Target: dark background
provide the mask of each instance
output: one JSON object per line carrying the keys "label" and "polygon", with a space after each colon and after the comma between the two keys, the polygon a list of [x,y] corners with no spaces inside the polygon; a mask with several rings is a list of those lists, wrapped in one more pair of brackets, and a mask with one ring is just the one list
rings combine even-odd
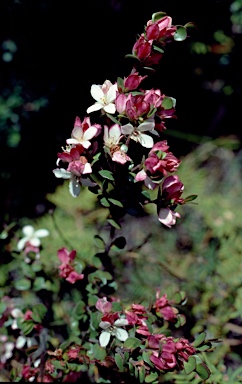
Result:
{"label": "dark background", "polygon": [[[196,28],[189,30],[190,37],[183,42],[175,42],[168,46],[156,74],[153,78],[155,88],[159,88],[167,95],[177,99],[177,120],[171,119],[167,124],[168,128],[164,135],[170,145],[170,150],[178,157],[191,151],[205,135],[214,138],[235,134],[240,140],[241,136],[240,112],[241,108],[241,33],[234,33],[231,20],[231,1],[200,0],[194,1],[169,0],[165,1],[109,0],[78,1],[34,0],[0,0],[0,40],[1,54],[4,53],[3,42],[10,39],[15,42],[17,49],[11,61],[0,60],[0,91],[3,96],[11,94],[16,85],[20,86],[24,104],[18,107],[21,139],[17,146],[8,146],[5,139],[11,123],[7,119],[2,126],[0,142],[1,200],[0,206],[1,224],[8,223],[23,216],[35,217],[44,213],[50,208],[45,198],[46,193],[53,192],[62,181],[55,178],[52,172],[59,152],[70,135],[76,115],[84,119],[87,107],[93,103],[90,93],[91,84],[101,84],[107,79],[114,83],[118,77],[128,76],[131,69],[131,63],[123,57],[131,51],[137,35],[142,32],[144,26],[154,12],[163,11],[173,18],[173,25],[183,25],[191,21],[196,24]],[[232,46],[220,45],[214,38],[214,32],[221,30],[234,41]],[[32,101],[44,97],[48,102],[46,106],[35,112],[25,106]],[[205,54],[195,54],[190,45],[197,41],[202,42],[209,48]],[[229,86],[232,90],[229,95],[224,93],[219,84],[218,80]],[[168,129],[184,134],[184,138],[168,135]],[[189,140],[189,134],[198,135],[201,139]]]}

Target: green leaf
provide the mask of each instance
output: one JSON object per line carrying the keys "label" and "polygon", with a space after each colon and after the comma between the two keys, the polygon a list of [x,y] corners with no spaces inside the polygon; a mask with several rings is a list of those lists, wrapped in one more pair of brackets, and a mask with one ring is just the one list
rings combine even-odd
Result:
{"label": "green leaf", "polygon": [[197,347],[203,343],[206,337],[206,333],[205,332],[201,332],[203,333],[200,333],[198,337],[196,338],[192,344],[192,345],[195,349]]}
{"label": "green leaf", "polygon": [[14,283],[16,289],[21,290],[26,290],[30,289],[31,285],[31,281],[24,278],[21,279],[16,281],[15,284]]}
{"label": "green leaf", "polygon": [[209,369],[204,363],[201,363],[196,366],[196,371],[198,374],[203,380],[207,380],[209,377],[211,373]]}
{"label": "green leaf", "polygon": [[3,314],[7,307],[7,306],[5,302],[0,302],[0,314]]}
{"label": "green leaf", "polygon": [[199,196],[197,195],[191,195],[187,196],[184,200],[184,203],[186,203],[194,200]]}
{"label": "green leaf", "polygon": [[119,77],[117,79],[117,85],[118,89],[122,90],[123,92],[124,88],[124,82],[123,78]]}
{"label": "green leaf", "polygon": [[145,377],[145,383],[151,383],[156,380],[156,379],[158,376],[159,375],[155,372],[153,372],[151,373]]}
{"label": "green leaf", "polygon": [[124,248],[126,244],[126,240],[125,237],[121,236],[117,238],[112,242],[112,246],[114,246],[118,248],[118,249],[122,249]]}
{"label": "green leaf", "polygon": [[177,29],[174,35],[174,40],[177,41],[184,41],[187,37],[187,31],[185,27],[183,26],[177,26]]}
{"label": "green leaf", "polygon": [[47,288],[46,287],[46,283],[44,277],[41,276],[37,277],[34,281],[33,288],[35,291],[39,291],[39,290]]}
{"label": "green leaf", "polygon": [[108,207],[110,207],[110,205],[108,201],[105,197],[104,197],[100,199],[100,204],[107,208]]}
{"label": "green leaf", "polygon": [[162,102],[161,106],[166,110],[173,108],[173,101],[171,97],[165,96]]}
{"label": "green leaf", "polygon": [[32,331],[34,327],[34,322],[31,320],[27,320],[23,322],[22,322],[20,326],[20,328],[25,336],[32,332]]}
{"label": "green leaf", "polygon": [[138,339],[134,337],[129,337],[129,338],[125,340],[124,344],[124,348],[133,349],[134,349],[140,346],[141,345],[141,341]]}
{"label": "green leaf", "polygon": [[129,58],[133,59],[137,61],[140,61],[137,56],[136,56],[132,54],[127,54],[126,53],[125,58]]}
{"label": "green leaf", "polygon": [[150,360],[149,354],[148,353],[144,351],[142,354],[142,357],[144,361],[145,362],[152,367],[153,367],[153,364]]}
{"label": "green leaf", "polygon": [[196,360],[194,356],[190,356],[187,362],[184,362],[184,369],[186,373],[186,374],[190,374],[192,372],[196,369]]}
{"label": "green leaf", "polygon": [[101,156],[101,152],[98,153],[93,156],[93,160],[91,164],[91,165],[95,165],[93,164],[98,161],[100,156]]}
{"label": "green leaf", "polygon": [[123,360],[121,356],[119,355],[121,354],[116,353],[115,356],[115,360],[116,364],[119,369],[120,372],[123,372],[124,371]]}
{"label": "green leaf", "polygon": [[105,285],[107,284],[107,280],[112,280],[112,276],[109,272],[100,270],[98,270],[94,272],[89,274],[88,277],[89,282],[94,284],[98,281],[103,281],[101,282]]}
{"label": "green leaf", "polygon": [[41,303],[33,306],[32,310],[32,314],[31,316],[35,322],[40,323],[41,323],[47,311],[47,309],[44,304],[41,304]]}
{"label": "green leaf", "polygon": [[155,23],[156,21],[162,19],[165,15],[166,17],[166,13],[164,12],[157,12],[153,14],[152,15],[152,22]]}
{"label": "green leaf", "polygon": [[123,207],[123,204],[119,201],[115,199],[111,198],[108,198],[108,201],[117,206],[122,207]]}
{"label": "green leaf", "polygon": [[74,317],[75,317],[79,318],[85,311],[86,306],[84,301],[80,300],[76,305],[74,308],[73,313]]}
{"label": "green leaf", "polygon": [[112,172],[111,172],[107,170],[102,170],[100,171],[99,172],[99,173],[102,177],[106,179],[111,180],[113,181],[114,179]]}
{"label": "green leaf", "polygon": [[164,50],[159,47],[158,47],[154,45],[153,46],[154,50],[155,50],[161,53],[164,53]]}
{"label": "green leaf", "polygon": [[115,220],[111,219],[107,219],[107,223],[108,221],[109,223],[110,224],[117,229],[121,229],[121,225],[120,227],[119,222],[118,224]]}
{"label": "green leaf", "polygon": [[145,378],[145,368],[144,366],[140,366],[139,369],[139,379],[140,383],[143,383]]}
{"label": "green leaf", "polygon": [[106,350],[98,344],[94,344],[92,347],[92,352],[94,356],[94,358],[100,361],[103,361],[106,357]]}
{"label": "green leaf", "polygon": [[106,114],[109,118],[111,120],[115,123],[119,125],[120,125],[120,123],[114,116],[107,113]]}
{"label": "green leaf", "polygon": [[105,243],[101,236],[97,235],[95,235],[94,238],[94,242],[96,246],[97,247],[103,249],[105,249]]}

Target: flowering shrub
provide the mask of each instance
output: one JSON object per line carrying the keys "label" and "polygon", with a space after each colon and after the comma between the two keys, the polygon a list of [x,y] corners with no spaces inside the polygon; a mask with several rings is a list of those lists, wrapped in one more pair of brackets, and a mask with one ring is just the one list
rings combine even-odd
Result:
{"label": "flowering shrub", "polygon": [[[67,312],[70,320],[65,329],[64,335],[56,328],[55,317],[52,312],[52,324],[48,323],[51,310],[42,300],[24,308],[18,308],[17,300],[6,295],[2,297],[0,325],[9,331],[2,335],[1,367],[5,372],[10,371],[12,381],[62,382],[82,380],[100,383],[144,382],[157,384],[168,373],[174,373],[174,380],[177,373],[182,372],[188,375],[193,372],[196,380],[205,380],[209,378],[210,372],[200,353],[211,349],[213,340],[206,340],[206,335],[202,332],[193,342],[182,336],[178,329],[187,322],[180,310],[186,301],[184,292],[177,292],[173,299],[168,299],[166,294],[156,290],[149,303],[127,303],[120,300],[110,253],[111,248],[125,249],[126,239],[115,232],[122,228],[124,216],[128,214],[138,217],[146,213],[146,206],[150,204],[156,207],[158,221],[170,229],[181,215],[176,211],[178,206],[194,201],[196,195],[182,197],[184,186],[175,173],[181,161],[172,153],[166,140],[162,140],[162,133],[166,128],[165,121],[169,118],[175,118],[175,99],[156,88],[146,89],[146,80],[162,58],[166,45],[174,40],[181,41],[186,38],[189,23],[185,26],[173,26],[171,18],[160,11],[152,16],[127,57],[133,64],[130,74],[113,82],[105,80],[102,85],[95,84],[90,87],[94,102],[86,111],[93,116],[76,117],[72,131],[62,152],[58,153],[57,166],[53,171],[56,178],[69,179],[69,190],[72,197],[77,198],[85,187],[95,194],[100,205],[108,210],[107,222],[110,227],[110,238],[106,242],[100,235],[95,236],[103,249],[87,262],[82,259],[81,250],[62,247],[57,252],[57,265],[52,277],[56,283],[52,288],[59,300],[72,291],[73,286],[78,290],[78,300],[70,307],[63,303],[63,317]],[[49,235],[48,230],[40,229],[36,231],[28,224],[23,229],[24,237],[17,241],[17,251],[24,256],[26,278],[16,282],[15,289],[41,291],[43,281],[36,274],[40,269],[41,238]]]}

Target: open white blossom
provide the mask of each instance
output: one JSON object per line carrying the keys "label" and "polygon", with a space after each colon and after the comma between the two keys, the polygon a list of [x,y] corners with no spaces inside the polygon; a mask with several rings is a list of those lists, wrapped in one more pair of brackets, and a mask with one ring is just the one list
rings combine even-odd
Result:
{"label": "open white blossom", "polygon": [[103,330],[100,335],[99,338],[99,342],[101,347],[106,347],[110,341],[111,335],[116,337],[117,339],[121,341],[125,341],[129,336],[128,332],[124,329],[119,327],[121,327],[129,324],[127,319],[118,319],[112,324],[107,321],[101,321],[99,325]]}
{"label": "open white blossom", "polygon": [[114,102],[116,98],[117,88],[117,83],[113,84],[108,80],[106,80],[103,85],[92,84],[91,89],[91,94],[92,96],[96,101],[93,105],[88,108],[86,112],[89,113],[99,110],[103,109],[106,113],[114,114],[116,111],[116,106]]}
{"label": "open white blossom", "polygon": [[49,235],[49,231],[46,229],[40,229],[35,231],[34,227],[30,225],[27,225],[23,227],[22,230],[24,237],[19,240],[17,244],[17,249],[20,251],[24,249],[26,243],[30,243],[31,245],[35,247],[39,247],[41,244],[40,238],[41,238],[45,237]]}
{"label": "open white blossom", "polygon": [[152,148],[154,144],[154,141],[152,137],[148,135],[143,133],[145,131],[149,131],[152,133],[156,132],[154,130],[155,124],[154,119],[148,119],[142,123],[137,127],[135,127],[130,123],[126,124],[121,127],[121,132],[125,135],[127,135],[133,140],[140,143],[143,147],[150,148]]}

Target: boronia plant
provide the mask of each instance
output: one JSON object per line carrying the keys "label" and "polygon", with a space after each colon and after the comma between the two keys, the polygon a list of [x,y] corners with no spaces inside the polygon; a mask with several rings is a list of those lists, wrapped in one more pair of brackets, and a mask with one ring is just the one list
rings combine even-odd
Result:
{"label": "boronia plant", "polygon": [[[176,100],[155,87],[147,88],[169,42],[185,40],[191,23],[181,26],[172,26],[172,18],[161,11],[152,15],[134,44],[131,53],[126,56],[131,64],[131,71],[125,76],[91,85],[91,94],[94,100],[93,104],[87,108],[85,118],[75,117],[74,125],[66,144],[58,154],[57,165],[53,172],[56,177],[69,180],[70,197],[81,199],[84,187],[97,196],[97,202],[108,211],[106,223],[111,231],[106,241],[97,233],[96,238],[102,250],[91,257],[89,263],[82,260],[82,249],[73,249],[63,246],[56,252],[59,264],[54,273],[59,280],[59,285],[56,289],[55,297],[64,301],[64,291],[71,293],[74,286],[79,291],[80,298],[66,309],[71,319],[64,332],[55,331],[55,326],[48,323],[49,309],[43,300],[28,306],[19,308],[17,297],[2,297],[1,326],[8,331],[0,335],[2,343],[1,366],[4,372],[11,371],[11,380],[25,382],[58,382],[123,383],[154,383],[165,382],[167,376],[172,384],[179,375],[189,375],[189,383],[193,378],[195,383],[207,381],[211,373],[203,360],[203,353],[212,350],[212,340],[207,340],[204,332],[198,335],[194,341],[182,336],[182,327],[186,321],[185,316],[179,312],[186,303],[185,292],[178,292],[169,300],[167,294],[156,288],[149,303],[120,301],[110,250],[115,248],[124,253],[127,241],[124,236],[118,235],[127,214],[137,218],[145,214],[147,205],[155,206],[157,217],[162,226],[171,228],[180,216],[177,207],[195,200],[196,194],[183,197],[184,185],[175,173],[181,161],[171,152],[167,141],[162,139],[166,119],[176,118]],[[41,244],[41,238],[50,235],[46,229],[35,230],[30,224],[22,228],[24,237],[19,239],[14,257],[24,257],[28,279],[22,281],[26,290],[36,287],[35,276],[44,250]],[[22,288],[18,282],[15,293]]]}

